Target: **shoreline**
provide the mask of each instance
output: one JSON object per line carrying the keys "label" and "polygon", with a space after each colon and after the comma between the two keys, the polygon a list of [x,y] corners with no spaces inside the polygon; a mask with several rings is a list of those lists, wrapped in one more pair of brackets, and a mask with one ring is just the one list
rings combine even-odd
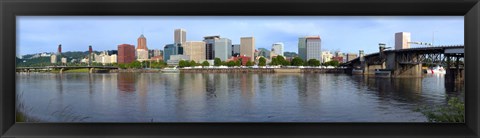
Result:
{"label": "shoreline", "polygon": [[[348,69],[338,68],[333,68],[329,69],[323,68],[179,68],[179,73],[248,73],[252,72],[253,73],[348,73]],[[95,70],[94,73],[162,73],[161,69],[113,69],[111,70]],[[89,73],[89,71],[84,69],[78,69],[76,70],[67,70],[62,73]],[[45,73],[59,73],[59,71],[49,71]],[[16,72],[19,73],[28,73],[26,72]],[[37,72],[40,73],[42,72]]]}

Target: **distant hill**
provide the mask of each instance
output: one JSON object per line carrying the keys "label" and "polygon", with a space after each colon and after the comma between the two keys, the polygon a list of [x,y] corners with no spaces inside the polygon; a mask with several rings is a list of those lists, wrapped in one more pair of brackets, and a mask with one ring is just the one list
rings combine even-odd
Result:
{"label": "distant hill", "polygon": [[287,57],[296,57],[299,55],[297,53],[293,52],[284,52],[284,56]]}
{"label": "distant hill", "polygon": [[[44,57],[36,56],[34,55],[39,55],[40,53],[36,54],[33,54],[25,55],[24,54],[23,59],[16,58],[17,62],[16,60],[17,67],[28,67],[45,66],[50,65],[50,57]],[[88,56],[88,51],[83,51],[85,52],[79,51],[70,51],[66,52],[62,52],[62,56],[66,58],[67,58],[67,62],[69,62],[73,59],[81,60],[82,59],[87,56]],[[101,52],[97,51],[92,51],[96,54],[98,54]]]}

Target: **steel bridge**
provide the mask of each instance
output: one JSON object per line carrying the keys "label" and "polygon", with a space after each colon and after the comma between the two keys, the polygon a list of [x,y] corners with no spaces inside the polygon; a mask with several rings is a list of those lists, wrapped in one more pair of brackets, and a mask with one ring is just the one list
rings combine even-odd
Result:
{"label": "steel bridge", "polygon": [[89,69],[89,72],[92,73],[93,73],[95,69],[105,69],[109,70],[114,69],[118,69],[118,67],[110,66],[46,66],[44,67],[17,67],[16,70],[18,72],[24,72],[37,71],[41,70],[48,71],[55,69],[60,69],[60,73],[63,73],[63,71],[71,69],[80,69],[85,68]]}
{"label": "steel bridge", "polygon": [[391,77],[417,77],[421,76],[422,70],[422,64],[441,65],[446,66],[447,75],[446,80],[448,76],[453,76],[455,82],[459,80],[463,81],[464,53],[464,45],[454,45],[452,46],[442,46],[422,47],[394,50],[385,50],[385,48],[381,46],[379,48],[379,52],[365,55],[360,54],[359,57],[340,65],[342,66],[350,68],[357,74],[364,74],[373,75],[380,70],[389,72]]}

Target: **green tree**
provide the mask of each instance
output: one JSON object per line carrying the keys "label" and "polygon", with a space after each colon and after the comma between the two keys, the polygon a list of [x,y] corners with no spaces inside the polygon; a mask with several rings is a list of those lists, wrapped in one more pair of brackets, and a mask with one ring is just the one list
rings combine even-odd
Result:
{"label": "green tree", "polygon": [[282,56],[278,56],[276,57],[278,64],[279,65],[288,66],[289,64],[289,62]]}
{"label": "green tree", "polygon": [[253,66],[255,64],[253,62],[249,61],[247,61],[246,64],[246,66]]}
{"label": "green tree", "polygon": [[305,63],[303,63],[303,59],[302,59],[299,57],[294,57],[296,58],[292,59],[292,65],[295,66],[301,66]]}
{"label": "green tree", "polygon": [[271,63],[270,61],[270,65],[274,66],[279,65],[277,58],[272,58]]}
{"label": "green tree", "polygon": [[132,68],[137,69],[142,68],[142,66],[141,62],[137,61],[133,61],[135,62],[130,63],[129,68]]}
{"label": "green tree", "polygon": [[236,60],[235,62],[235,66],[241,66],[241,60]]}
{"label": "green tree", "polygon": [[266,59],[263,57],[262,56],[259,60],[258,66],[266,66]]}
{"label": "green tree", "polygon": [[192,67],[197,65],[197,63],[193,60],[191,60],[189,65],[192,66]]}
{"label": "green tree", "polygon": [[189,63],[187,61],[181,60],[180,60],[178,64],[179,67],[184,68],[182,67],[187,67]]}
{"label": "green tree", "polygon": [[315,59],[309,59],[307,63],[308,63],[309,66],[320,66],[321,65],[319,60]]}
{"label": "green tree", "polygon": [[222,62],[220,58],[215,58],[214,61],[214,66],[218,66],[222,65]]}
{"label": "green tree", "polygon": [[208,61],[204,61],[202,64],[202,66],[209,66],[210,65]]}
{"label": "green tree", "polygon": [[461,122],[465,122],[465,104],[459,98],[453,97],[448,100],[448,102],[447,106],[443,107],[423,107],[415,111],[419,111],[426,116],[429,122],[445,122],[450,123]]}
{"label": "green tree", "polygon": [[227,65],[228,67],[232,67],[236,65],[235,61],[229,61],[228,63],[227,61]]}
{"label": "green tree", "polygon": [[339,62],[335,60],[331,60],[333,61],[325,62],[324,65],[327,66],[332,66],[336,67],[339,66]]}

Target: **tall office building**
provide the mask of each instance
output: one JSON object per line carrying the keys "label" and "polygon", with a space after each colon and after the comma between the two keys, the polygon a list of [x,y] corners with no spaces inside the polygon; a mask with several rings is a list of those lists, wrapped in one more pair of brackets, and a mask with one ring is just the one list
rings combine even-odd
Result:
{"label": "tall office building", "polygon": [[183,46],[182,48],[181,44],[175,43],[173,44],[169,44],[165,45],[164,49],[163,58],[163,59],[166,63],[169,59],[170,61],[170,56],[173,55],[182,55],[183,53]]}
{"label": "tall office building", "polygon": [[409,42],[411,42],[411,36],[410,32],[397,32],[399,33],[395,33],[395,49],[397,50],[402,49],[406,49],[410,48],[410,46]]}
{"label": "tall office building", "polygon": [[117,62],[120,63],[130,63],[134,61],[135,59],[135,47],[134,45],[126,44],[120,44],[122,45],[118,45],[118,51]]}
{"label": "tall office building", "polygon": [[146,39],[143,34],[137,39],[138,44],[136,50],[136,54],[138,62],[139,61],[144,61],[148,59],[148,49],[146,43]]}
{"label": "tall office building", "polygon": [[242,56],[246,56],[251,57],[251,61],[254,61],[255,45],[255,38],[253,37],[241,37],[240,40],[240,55]]}
{"label": "tall office building", "polygon": [[220,39],[220,36],[205,36],[203,41],[204,41],[206,45],[205,47],[206,51],[205,52],[206,56],[206,60],[212,60],[216,57],[213,56],[215,56],[214,52],[216,51],[214,51],[215,45],[215,40]]}
{"label": "tall office building", "polygon": [[233,44],[232,47],[232,56],[240,55],[240,44]]}
{"label": "tall office building", "polygon": [[174,43],[184,44],[186,41],[186,30],[181,28],[179,29],[175,29],[174,34]]}
{"label": "tall office building", "polygon": [[146,43],[146,39],[143,34],[137,39],[138,44],[136,49],[141,49],[148,50]]}
{"label": "tall office building", "polygon": [[231,57],[232,56],[231,52],[232,50],[232,46],[231,48],[232,43],[230,39],[226,38],[219,38],[221,39],[216,39],[214,45],[214,56],[215,58],[219,58],[223,61],[225,61]]}
{"label": "tall office building", "polygon": [[284,50],[284,44],[280,42],[279,42],[272,44],[272,52],[276,54],[276,55],[280,55],[283,56]]}
{"label": "tall office building", "polygon": [[298,47],[298,52],[299,57],[306,61],[307,61],[310,59],[316,59],[320,61],[322,61],[321,56],[321,41],[320,36],[305,36],[307,37],[303,37],[299,38]]}
{"label": "tall office building", "polygon": [[194,60],[196,62],[200,62],[205,60],[205,50],[206,52],[205,45],[206,47],[205,42],[201,41],[187,41],[183,47],[184,52],[184,56],[185,55],[189,56],[190,60]]}

